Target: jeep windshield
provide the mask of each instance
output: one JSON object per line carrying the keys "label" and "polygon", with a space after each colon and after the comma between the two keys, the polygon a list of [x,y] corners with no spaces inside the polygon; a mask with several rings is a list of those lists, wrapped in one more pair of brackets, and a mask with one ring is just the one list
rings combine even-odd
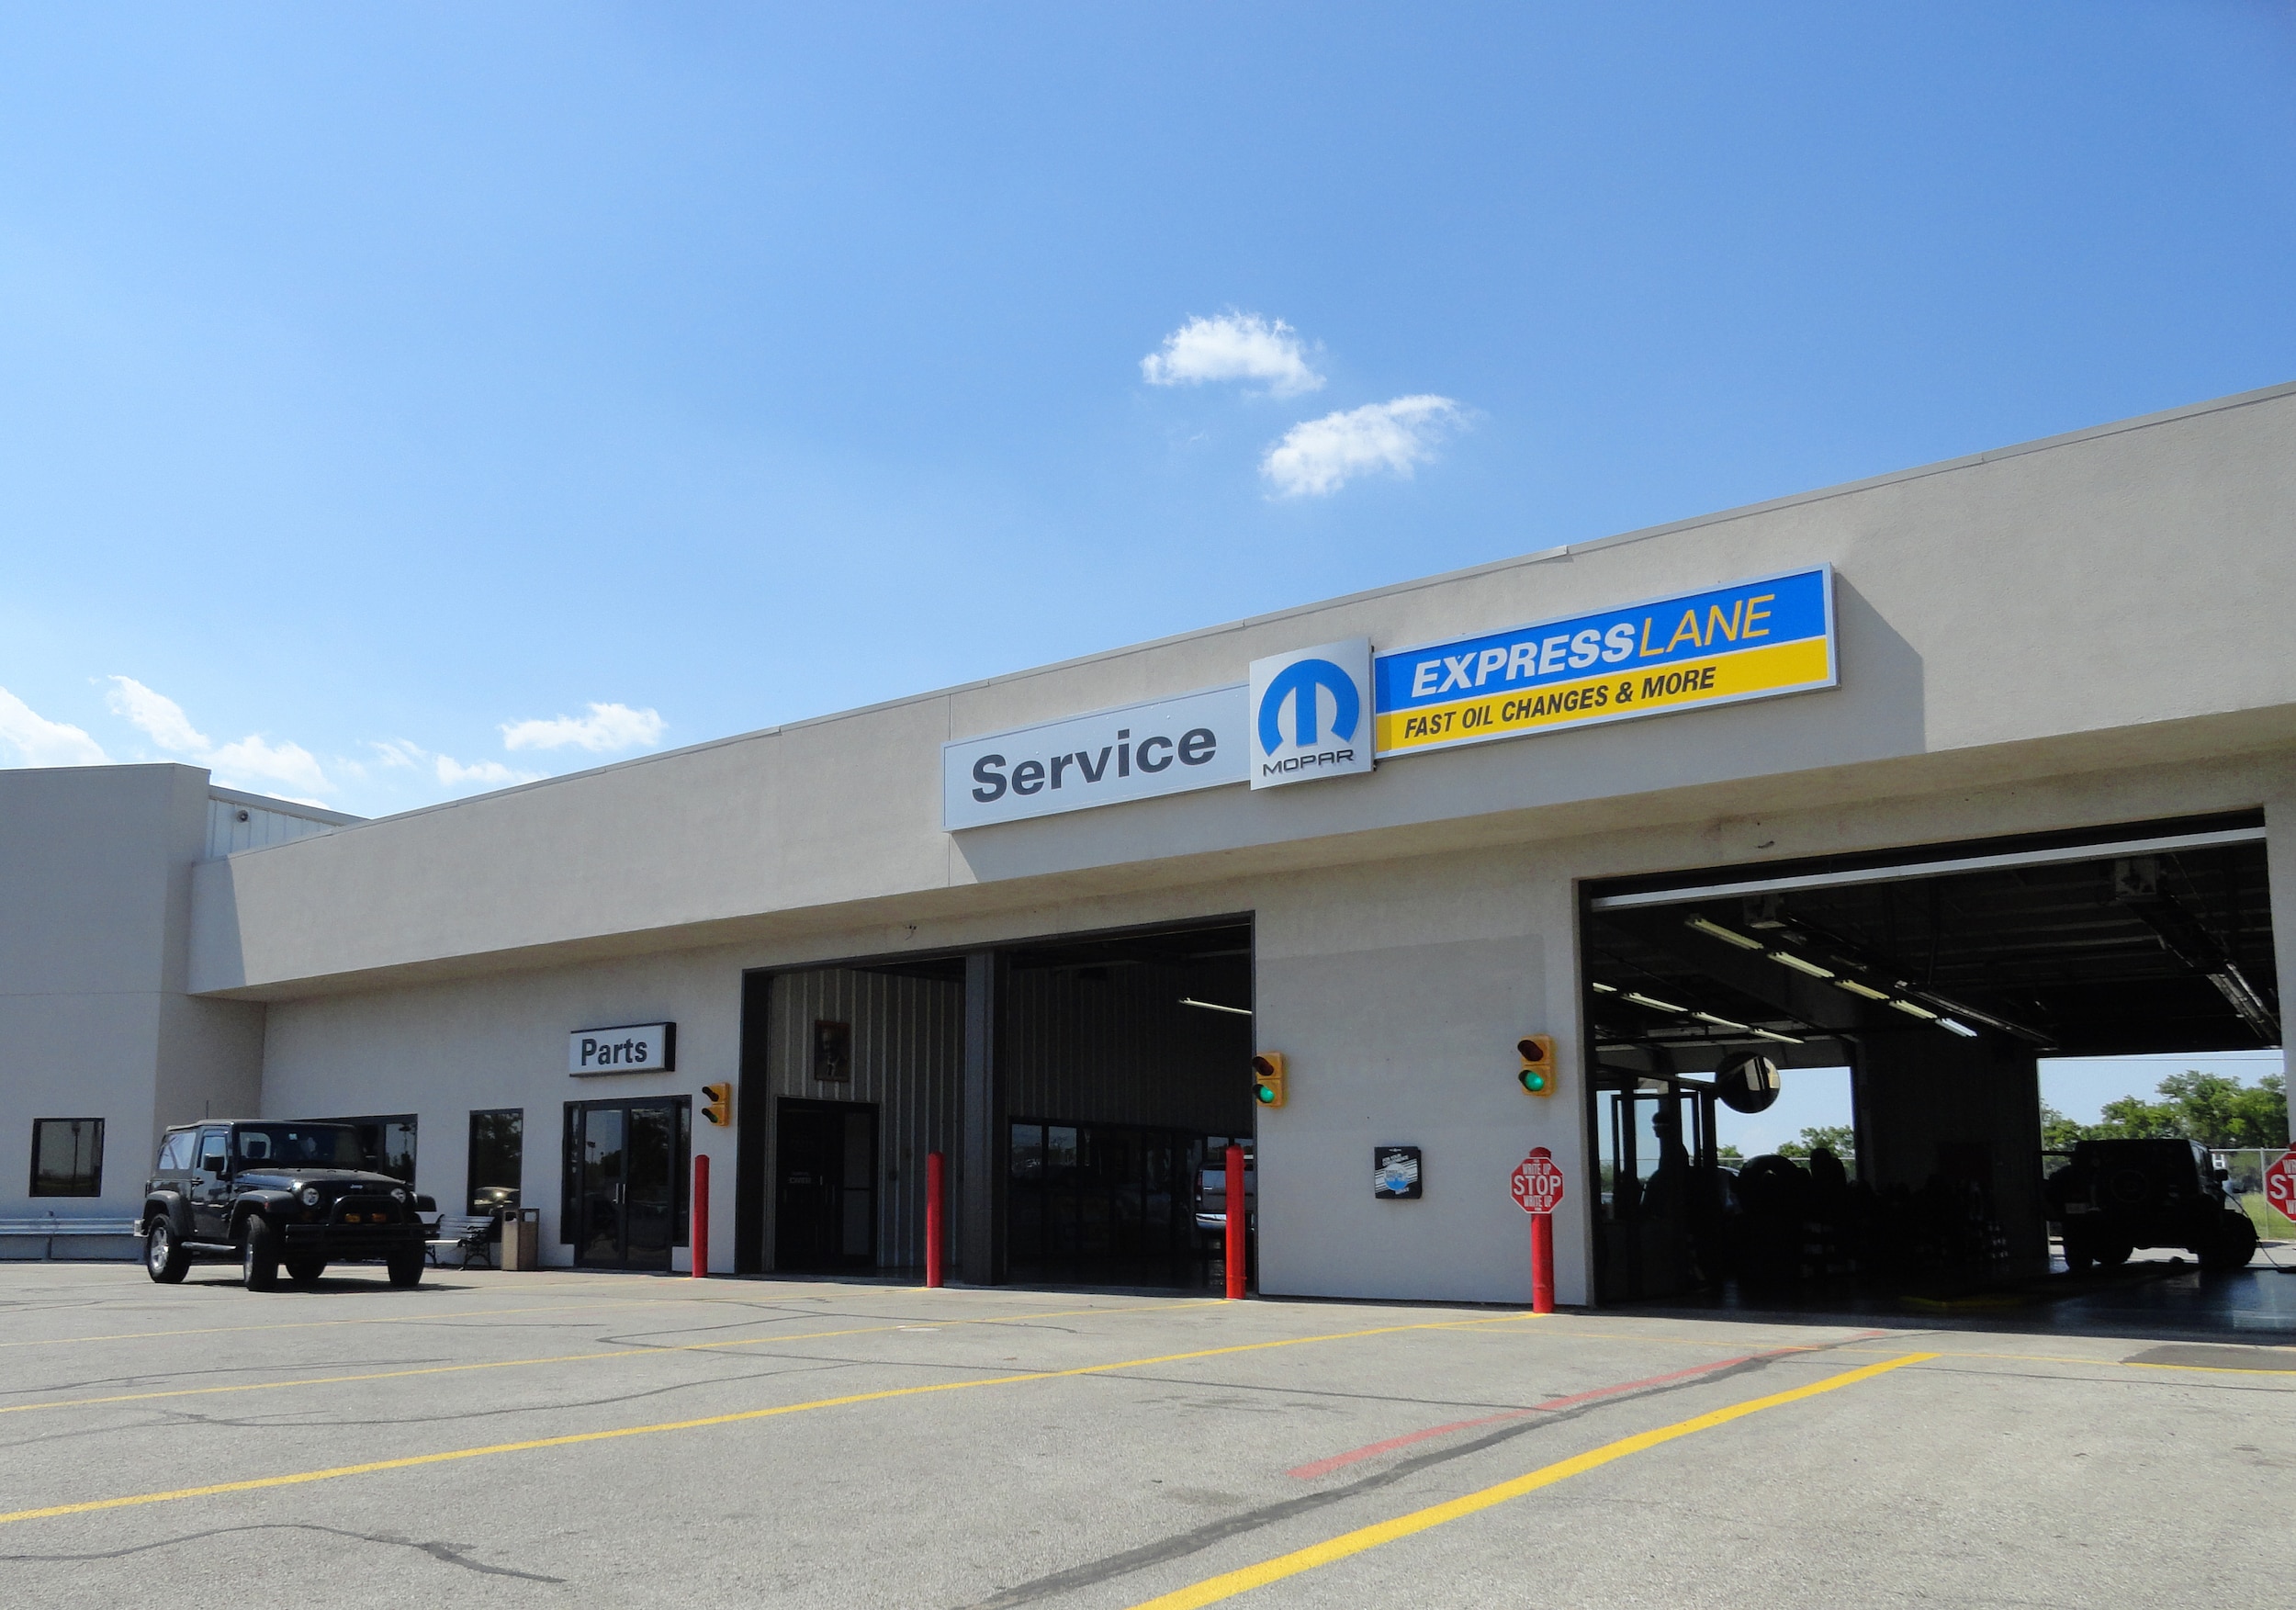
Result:
{"label": "jeep windshield", "polygon": [[237,1154],[242,1162],[258,1165],[364,1169],[366,1163],[357,1131],[350,1126],[302,1124],[242,1125],[237,1132]]}

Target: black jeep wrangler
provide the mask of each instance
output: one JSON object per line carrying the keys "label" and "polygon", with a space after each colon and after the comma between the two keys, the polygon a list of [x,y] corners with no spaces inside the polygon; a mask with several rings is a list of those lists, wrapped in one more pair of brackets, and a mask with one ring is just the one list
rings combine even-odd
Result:
{"label": "black jeep wrangler", "polygon": [[2255,1225],[2223,1189],[2223,1176],[2201,1144],[2181,1140],[2099,1140],[2077,1143],[2068,1163],[2043,1184],[2051,1218],[2060,1223],[2067,1267],[2078,1273],[2093,1264],[2111,1267],[2126,1262],[2133,1248],[2172,1246],[2191,1251],[2204,1269],[2222,1270],[2244,1267],[2258,1245]]}
{"label": "black jeep wrangler", "polygon": [[261,1120],[211,1121],[169,1130],[162,1143],[141,1217],[147,1270],[155,1282],[180,1282],[193,1259],[238,1258],[250,1290],[276,1286],[281,1264],[297,1283],[315,1281],[330,1261],[381,1258],[393,1286],[412,1287],[421,1282],[429,1233],[417,1212],[432,1207],[397,1179],[367,1168],[357,1130],[345,1124]]}

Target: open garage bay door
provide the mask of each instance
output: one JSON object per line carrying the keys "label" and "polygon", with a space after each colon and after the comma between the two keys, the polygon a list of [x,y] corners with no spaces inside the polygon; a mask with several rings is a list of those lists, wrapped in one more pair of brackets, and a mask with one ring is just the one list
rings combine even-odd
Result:
{"label": "open garage bay door", "polygon": [[[2081,1280],[2136,1281],[2145,1271],[2069,1276],[2065,1261],[2119,1263],[2112,1238],[2043,1180],[2073,1159],[2043,1155],[2038,1059],[2278,1049],[2281,1037],[2261,816],[2248,815],[1821,861],[1598,884],[1587,889],[1581,956],[1591,1036],[1589,1119],[1604,1168],[1598,1286],[1604,1301],[1690,1300],[1844,1306],[1987,1299],[2047,1305],[2090,1290]],[[1855,1140],[1838,1159],[1727,1158],[1716,1141],[1718,1114],[1756,1109],[1805,1069],[1848,1068]],[[2238,1249],[2221,1198],[2212,1197],[2208,1155],[2188,1152],[2181,1187],[2165,1153],[2122,1183],[2149,1199],[2107,1215],[2127,1236],[2175,1237],[2222,1263]],[[2204,1196],[2218,1216],[2194,1217]]]}

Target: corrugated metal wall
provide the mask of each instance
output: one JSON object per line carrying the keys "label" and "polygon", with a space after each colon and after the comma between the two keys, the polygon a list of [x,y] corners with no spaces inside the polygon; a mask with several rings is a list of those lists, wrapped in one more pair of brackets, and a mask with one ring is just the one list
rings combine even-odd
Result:
{"label": "corrugated metal wall", "polygon": [[[925,1159],[932,1149],[955,1156],[962,1051],[963,988],[962,982],[830,969],[781,974],[774,979],[769,1012],[768,1095],[876,1104],[879,1109],[877,1265],[883,1268],[922,1265]],[[811,1076],[815,1021],[840,1021],[852,1027],[850,1078],[819,1082]],[[768,1182],[765,1252],[771,1260],[774,1232],[772,1192]],[[778,1177],[772,1159],[779,1132],[769,1130],[767,1182]]]}
{"label": "corrugated metal wall", "polygon": [[1254,1114],[1250,1093],[1251,1019],[1179,1005],[1182,996],[1213,998],[1207,976],[1224,978],[1215,992],[1223,1004],[1249,1005],[1249,966],[1216,970],[1144,962],[1097,967],[1016,970],[1009,975],[1002,1030],[1006,1103],[1008,1114],[1064,1120],[1153,1126],[1214,1133],[1249,1132]]}
{"label": "corrugated metal wall", "polygon": [[241,801],[210,796],[208,803],[206,858],[218,859],[239,850],[269,846],[333,830],[340,820],[321,820],[284,811],[267,809]]}

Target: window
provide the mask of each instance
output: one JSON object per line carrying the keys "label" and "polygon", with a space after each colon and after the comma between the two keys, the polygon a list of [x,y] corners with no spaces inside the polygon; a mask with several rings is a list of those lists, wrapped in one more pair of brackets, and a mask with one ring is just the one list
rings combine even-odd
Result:
{"label": "window", "polygon": [[169,1135],[163,1143],[159,1155],[156,1171],[163,1174],[186,1172],[191,1169],[197,1132],[184,1131]]}
{"label": "window", "polygon": [[523,1109],[473,1110],[469,1115],[467,1211],[476,1215],[520,1206],[523,1177]]}
{"label": "window", "polygon": [[36,1120],[34,1123],[30,1194],[35,1197],[100,1197],[104,1122],[100,1118]]}

